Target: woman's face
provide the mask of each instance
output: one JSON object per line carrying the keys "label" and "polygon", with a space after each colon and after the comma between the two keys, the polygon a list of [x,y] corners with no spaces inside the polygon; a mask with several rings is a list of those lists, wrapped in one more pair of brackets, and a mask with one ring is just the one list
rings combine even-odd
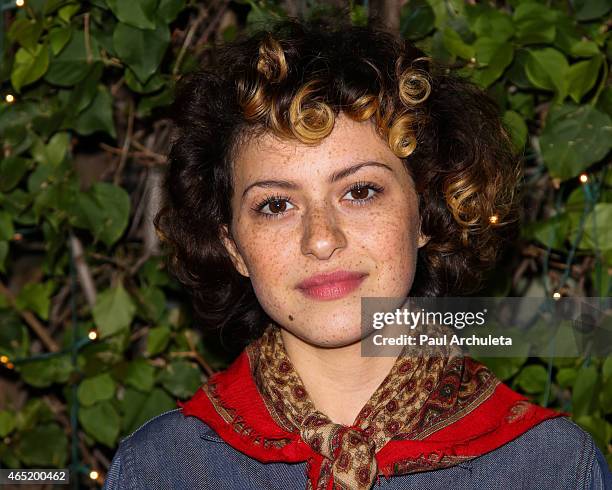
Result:
{"label": "woman's face", "polygon": [[[418,248],[427,242],[420,234],[418,205],[412,179],[401,161],[378,135],[370,122],[356,122],[341,113],[331,134],[315,146],[278,139],[270,134],[251,139],[240,147],[235,158],[232,232],[234,241],[223,239],[239,272],[250,279],[259,302],[272,319],[291,333],[312,345],[322,347],[341,347],[361,340],[361,297],[406,297],[413,283]],[[353,273],[353,278],[307,288],[301,283],[311,277],[337,271]]]}

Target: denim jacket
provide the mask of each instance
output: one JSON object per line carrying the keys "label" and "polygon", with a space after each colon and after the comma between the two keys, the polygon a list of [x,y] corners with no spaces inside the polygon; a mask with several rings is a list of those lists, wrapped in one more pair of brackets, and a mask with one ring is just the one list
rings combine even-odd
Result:
{"label": "denim jacket", "polygon": [[[194,489],[217,490],[303,490],[307,486],[306,463],[262,463],[236,450],[219,437],[207,424],[195,417],[185,417],[178,408],[153,418],[129,436],[122,440],[114,457],[104,485],[104,490],[181,490]],[[567,418],[557,417],[542,422],[512,441],[491,452],[453,467],[437,470],[389,477],[380,476],[371,488],[388,490],[411,489],[555,489],[612,490],[612,476],[603,456],[587,433]]]}

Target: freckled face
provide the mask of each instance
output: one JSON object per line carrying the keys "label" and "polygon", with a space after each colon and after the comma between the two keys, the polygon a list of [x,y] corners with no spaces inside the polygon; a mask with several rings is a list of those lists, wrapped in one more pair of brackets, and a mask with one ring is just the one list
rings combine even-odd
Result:
{"label": "freckled face", "polygon": [[[412,180],[402,162],[378,135],[370,122],[356,122],[340,114],[331,134],[314,147],[295,141],[282,141],[269,134],[250,140],[239,148],[234,163],[233,221],[231,225],[233,239],[225,242],[240,273],[251,278],[256,297],[269,316],[292,334],[314,346],[337,347],[351,344],[361,339],[361,297],[406,297],[413,283],[418,248],[427,242],[419,233],[418,203]],[[333,272],[338,270],[365,274],[357,288],[341,297],[323,299],[310,297],[297,287],[300,282],[314,275]],[[354,172],[349,172],[332,182],[331,176],[364,163]],[[270,180],[291,183],[290,187],[279,184],[253,185],[258,182]]]}

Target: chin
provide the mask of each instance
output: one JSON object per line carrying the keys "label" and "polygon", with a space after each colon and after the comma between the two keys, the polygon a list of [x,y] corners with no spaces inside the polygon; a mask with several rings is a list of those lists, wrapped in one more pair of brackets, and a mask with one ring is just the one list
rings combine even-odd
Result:
{"label": "chin", "polygon": [[332,328],[315,332],[311,330],[301,334],[298,332],[290,332],[311,345],[322,348],[334,348],[345,347],[360,342],[363,336],[360,325],[356,328],[352,326],[346,329],[340,328]]}

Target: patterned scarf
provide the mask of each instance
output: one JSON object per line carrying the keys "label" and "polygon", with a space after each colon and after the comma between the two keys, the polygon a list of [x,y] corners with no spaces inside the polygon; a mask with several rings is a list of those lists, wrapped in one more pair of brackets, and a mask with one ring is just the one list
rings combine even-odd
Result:
{"label": "patterned scarf", "polygon": [[468,383],[462,383],[464,361],[458,348],[438,347],[426,356],[406,357],[404,348],[389,373],[359,413],[353,425],[349,426],[334,423],[325,415],[316,409],[288,356],[283,343],[280,328],[271,323],[260,339],[249,347],[249,353],[253,360],[255,381],[275,422],[285,430],[298,433],[309,446],[325,458],[316,490],[325,490],[331,478],[334,483],[333,488],[341,490],[368,490],[379,473],[375,456],[391,439],[413,439],[441,409],[458,408],[466,398],[472,400],[477,391],[481,397],[491,393],[498,381],[486,367],[482,366],[475,380],[471,375]]}
{"label": "patterned scarf", "polygon": [[308,490],[368,490],[381,473],[386,477],[449,467],[479,456],[505,444],[543,420],[564,414],[535,405],[499,381],[486,366],[446,346],[420,357],[406,356],[404,350],[397,358],[391,370],[350,426],[333,423],[328,417],[316,409],[285,350],[279,327],[271,322],[260,338],[249,345],[227,370],[214,374],[187,403],[179,403],[185,416],[196,416],[208,424],[231,446],[260,461],[307,462]]}

